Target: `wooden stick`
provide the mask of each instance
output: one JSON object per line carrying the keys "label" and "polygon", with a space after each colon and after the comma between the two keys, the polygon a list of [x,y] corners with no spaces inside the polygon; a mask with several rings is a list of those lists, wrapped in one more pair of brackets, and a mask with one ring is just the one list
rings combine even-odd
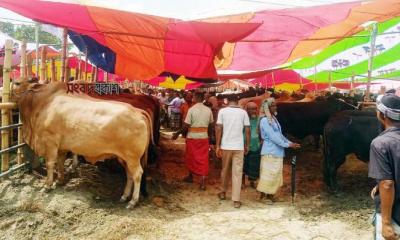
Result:
{"label": "wooden stick", "polygon": [[[3,83],[2,102],[7,104],[10,100],[10,76],[12,61],[12,53],[13,41],[8,39],[5,43],[5,54],[3,72]],[[1,148],[2,150],[8,148],[9,148],[9,144],[10,130],[4,130],[0,132],[2,137]],[[9,116],[10,110],[8,109],[2,109],[1,113],[2,117],[1,126],[8,126],[10,122]],[[2,155],[2,160],[1,171],[7,171],[9,168],[9,153],[7,152]]]}
{"label": "wooden stick", "polygon": [[67,49],[67,30],[65,27],[63,30],[63,36],[62,49],[61,66],[61,82],[67,82],[66,77],[66,67]]}
{"label": "wooden stick", "polygon": [[51,82],[55,82],[57,81],[57,77],[56,68],[55,58],[52,58],[51,61]]}
{"label": "wooden stick", "polygon": [[44,46],[42,46],[41,53],[41,63],[40,80],[42,81],[46,81],[46,73],[47,69],[46,62],[46,56],[47,52],[46,51],[46,47]]}

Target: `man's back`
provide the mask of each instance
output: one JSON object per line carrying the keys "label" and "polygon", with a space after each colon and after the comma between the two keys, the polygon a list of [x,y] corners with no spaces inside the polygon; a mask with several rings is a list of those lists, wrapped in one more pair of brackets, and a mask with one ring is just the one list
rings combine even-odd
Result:
{"label": "man's back", "polygon": [[221,144],[221,149],[226,150],[244,150],[244,145],[243,128],[246,126],[250,126],[249,118],[247,112],[240,108],[235,106],[230,106],[225,108],[224,108],[219,111],[217,124],[221,124],[223,126],[223,130]]}
{"label": "man's back", "polygon": [[[185,119],[185,123],[189,124],[191,128],[207,128],[214,120],[213,121],[213,116],[211,110],[202,103],[198,103],[189,108],[187,115]],[[190,130],[187,137],[190,138],[208,138],[208,134],[207,131],[200,133],[190,132]]]}
{"label": "man's back", "polygon": [[[400,225],[400,129],[392,127],[386,130],[373,140],[371,144],[370,156],[369,171],[369,176],[377,180],[393,180],[395,184],[395,200],[394,200],[392,216],[395,221]],[[380,212],[380,199],[378,195],[375,200],[378,212]]]}

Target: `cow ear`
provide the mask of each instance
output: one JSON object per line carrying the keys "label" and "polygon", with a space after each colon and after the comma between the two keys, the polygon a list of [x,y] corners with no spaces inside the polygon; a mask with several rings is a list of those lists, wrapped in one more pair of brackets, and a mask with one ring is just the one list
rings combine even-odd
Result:
{"label": "cow ear", "polygon": [[29,85],[29,90],[37,90],[41,88],[43,86],[40,84],[34,83],[36,84],[34,84],[30,86]]}

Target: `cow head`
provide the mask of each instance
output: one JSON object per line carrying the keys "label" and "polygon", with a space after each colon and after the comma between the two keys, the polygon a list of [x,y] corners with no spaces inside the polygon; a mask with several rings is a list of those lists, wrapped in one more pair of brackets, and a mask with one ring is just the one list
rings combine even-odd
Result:
{"label": "cow head", "polygon": [[16,102],[20,99],[21,95],[25,93],[30,90],[32,90],[36,87],[34,87],[38,82],[39,81],[35,78],[28,79],[26,78],[20,78],[12,81],[11,96],[11,101]]}

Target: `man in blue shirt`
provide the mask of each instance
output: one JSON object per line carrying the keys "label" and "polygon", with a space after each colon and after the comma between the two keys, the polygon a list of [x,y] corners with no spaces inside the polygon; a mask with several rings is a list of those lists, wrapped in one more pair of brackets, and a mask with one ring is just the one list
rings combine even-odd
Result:
{"label": "man in blue shirt", "polygon": [[257,189],[261,194],[260,199],[264,198],[266,193],[267,198],[274,202],[275,200],[274,195],[283,184],[283,166],[284,148],[300,148],[299,144],[290,142],[282,133],[281,127],[275,116],[277,113],[277,107],[274,98],[267,98],[262,105],[262,109],[265,115],[260,122],[260,127],[261,137],[263,141],[261,152],[260,178]]}

